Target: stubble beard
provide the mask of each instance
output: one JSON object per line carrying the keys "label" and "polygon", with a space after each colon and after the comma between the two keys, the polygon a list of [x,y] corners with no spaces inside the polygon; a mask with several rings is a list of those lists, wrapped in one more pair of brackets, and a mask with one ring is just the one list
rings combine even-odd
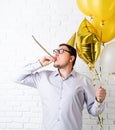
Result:
{"label": "stubble beard", "polygon": [[53,66],[56,68],[61,69],[66,67],[68,63],[62,65],[58,64],[53,63],[55,64]]}
{"label": "stubble beard", "polygon": [[60,68],[60,65],[54,65],[56,64],[52,65],[56,68]]}

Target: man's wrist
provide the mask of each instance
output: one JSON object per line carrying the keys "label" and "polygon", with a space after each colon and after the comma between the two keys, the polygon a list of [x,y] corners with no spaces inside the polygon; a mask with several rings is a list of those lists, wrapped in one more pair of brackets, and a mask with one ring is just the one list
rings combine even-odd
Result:
{"label": "man's wrist", "polygon": [[41,66],[42,68],[43,66],[43,65],[40,60],[41,59],[38,60]]}
{"label": "man's wrist", "polygon": [[102,103],[103,102],[100,98],[98,101],[97,97],[95,98],[98,103]]}

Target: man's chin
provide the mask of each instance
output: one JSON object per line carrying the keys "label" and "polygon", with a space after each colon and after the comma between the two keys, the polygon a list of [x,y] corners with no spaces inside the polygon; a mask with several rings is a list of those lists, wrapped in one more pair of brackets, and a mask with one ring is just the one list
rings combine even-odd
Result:
{"label": "man's chin", "polygon": [[53,66],[56,68],[60,67],[59,66],[55,64]]}

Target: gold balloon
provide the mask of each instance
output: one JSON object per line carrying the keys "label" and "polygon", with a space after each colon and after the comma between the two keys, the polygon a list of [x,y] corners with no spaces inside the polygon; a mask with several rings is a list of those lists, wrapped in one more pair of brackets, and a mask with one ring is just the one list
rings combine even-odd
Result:
{"label": "gold balloon", "polygon": [[93,70],[94,68],[94,64],[97,60],[100,53],[100,42],[97,31],[96,30],[90,22],[86,19],[84,19],[80,25],[80,26],[77,33],[76,40],[77,43],[76,46],[78,53],[79,57],[85,61],[89,66],[90,70]]}
{"label": "gold balloon", "polygon": [[76,0],[77,5],[78,7],[85,15],[90,16],[96,17],[102,21],[104,21],[108,19],[114,14],[115,14],[115,0]]}
{"label": "gold balloon", "polygon": [[87,0],[89,7],[93,15],[94,16],[103,21],[109,19],[114,13],[115,15],[115,0]]}
{"label": "gold balloon", "polygon": [[88,1],[86,0],[76,0],[77,5],[80,10],[85,14],[89,16],[92,16],[92,14],[88,4]]}
{"label": "gold balloon", "polygon": [[97,30],[101,38],[101,42],[104,44],[108,42],[114,38],[115,36],[115,16],[114,14],[111,18],[103,22],[103,23],[96,17],[93,18],[91,23],[93,24],[93,25]]}

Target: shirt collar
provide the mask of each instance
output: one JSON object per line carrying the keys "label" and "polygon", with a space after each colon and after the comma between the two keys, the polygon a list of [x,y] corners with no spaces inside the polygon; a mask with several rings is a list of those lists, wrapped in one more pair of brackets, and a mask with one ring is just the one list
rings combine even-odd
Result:
{"label": "shirt collar", "polygon": [[[75,77],[76,75],[76,71],[73,69],[69,75],[68,77],[72,76]],[[60,75],[58,69],[54,72],[54,76],[59,76]]]}

